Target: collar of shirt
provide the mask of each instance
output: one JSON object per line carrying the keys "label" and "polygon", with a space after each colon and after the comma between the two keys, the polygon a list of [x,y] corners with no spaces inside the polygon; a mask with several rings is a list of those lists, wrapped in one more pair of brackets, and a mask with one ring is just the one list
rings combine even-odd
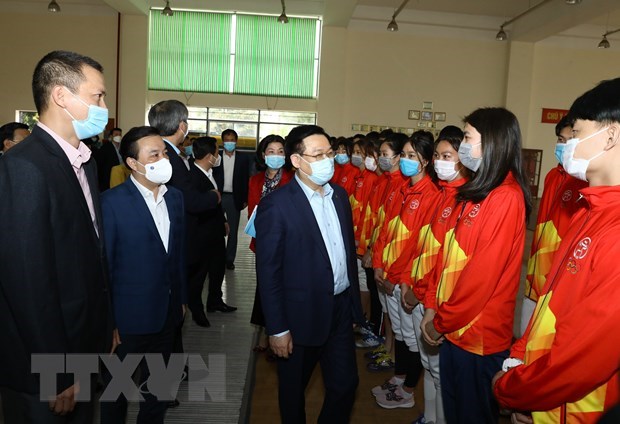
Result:
{"label": "collar of shirt", "polygon": [[333,189],[328,182],[323,187],[323,196],[317,189],[316,191],[307,185],[299,178],[297,174],[295,174],[295,178],[299,184],[309,201],[313,196],[317,196],[325,198],[331,198],[333,194]]}
{"label": "collar of shirt", "polygon": [[61,137],[48,127],[40,122],[36,124],[51,136],[63,150],[72,166],[77,169],[80,169],[83,163],[87,162],[91,156],[91,151],[81,140],[77,149]]}
{"label": "collar of shirt", "polygon": [[133,175],[129,177],[145,200],[152,199],[158,204],[163,200],[165,194],[168,190],[165,184],[159,185],[158,198],[154,199],[154,195],[152,191],[145,187],[136,180]]}
{"label": "collar of shirt", "polygon": [[180,156],[181,152],[178,147],[173,144],[173,143],[168,140],[164,138],[162,139],[171,147],[172,147],[175,152],[176,152],[178,156],[179,154]]}
{"label": "collar of shirt", "polygon": [[206,170],[199,165],[199,164],[194,161],[194,165],[200,170],[210,179],[212,178],[212,175],[213,171],[211,167],[209,170]]}

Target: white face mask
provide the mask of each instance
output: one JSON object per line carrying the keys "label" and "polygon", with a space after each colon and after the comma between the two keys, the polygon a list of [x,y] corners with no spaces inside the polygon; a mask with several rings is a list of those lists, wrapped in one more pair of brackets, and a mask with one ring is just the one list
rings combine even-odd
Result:
{"label": "white face mask", "polygon": [[112,142],[113,141],[117,143],[120,143],[122,139],[122,137],[117,135],[112,138]]}
{"label": "white face mask", "polygon": [[437,175],[439,179],[445,181],[449,182],[454,180],[458,177],[459,173],[455,166],[459,162],[455,162],[435,159],[434,164],[434,168]]}
{"label": "white face mask", "polygon": [[218,155],[217,160],[216,158],[215,163],[212,164],[212,167],[219,167],[221,164],[221,155]]}
{"label": "white face mask", "polygon": [[377,163],[374,157],[370,156],[369,156],[365,158],[364,163],[366,169],[372,172],[374,172],[377,168]]}
{"label": "white face mask", "polygon": [[136,162],[144,166],[147,173],[143,174],[138,171],[137,172],[143,175],[150,181],[154,183],[159,185],[167,183],[170,179],[172,175],[172,168],[170,162],[167,158],[163,158],[158,161],[144,165],[137,161]]}
{"label": "white face mask", "polygon": [[578,144],[603,132],[607,130],[610,127],[606,127],[582,139],[574,138],[568,140],[564,149],[562,159],[562,163],[564,168],[568,174],[576,178],[584,181],[588,181],[586,175],[587,169],[591,161],[604,154],[607,151],[603,150],[589,159],[574,159],[574,153]]}

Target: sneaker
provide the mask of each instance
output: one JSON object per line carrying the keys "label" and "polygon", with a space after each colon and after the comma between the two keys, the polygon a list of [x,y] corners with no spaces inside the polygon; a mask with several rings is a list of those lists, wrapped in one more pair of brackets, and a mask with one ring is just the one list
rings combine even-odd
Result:
{"label": "sneaker", "polygon": [[373,362],[367,364],[367,369],[372,372],[376,372],[385,371],[389,370],[393,368],[395,364],[390,355],[386,354],[383,354]]}
{"label": "sneaker", "polygon": [[387,349],[386,349],[385,345],[381,344],[381,345],[374,349],[370,351],[364,353],[364,357],[369,360],[373,361],[377,359],[380,355],[387,353]]}
{"label": "sneaker", "polygon": [[415,404],[414,397],[412,393],[408,398],[401,388],[397,388],[396,390],[387,392],[384,396],[379,396],[376,400],[377,404],[383,408],[387,409],[404,408],[412,408]]}
{"label": "sneaker", "polygon": [[382,385],[373,387],[371,390],[372,395],[376,397],[383,395],[384,395],[389,391],[393,391],[403,383],[396,383],[396,381],[395,377],[392,377],[384,382]]}
{"label": "sneaker", "polygon": [[370,334],[357,341],[355,343],[358,348],[370,348],[380,346],[383,340],[373,334]]}
{"label": "sneaker", "polygon": [[435,424],[432,422],[427,422],[423,413],[415,420],[411,422],[413,423],[410,424]]}

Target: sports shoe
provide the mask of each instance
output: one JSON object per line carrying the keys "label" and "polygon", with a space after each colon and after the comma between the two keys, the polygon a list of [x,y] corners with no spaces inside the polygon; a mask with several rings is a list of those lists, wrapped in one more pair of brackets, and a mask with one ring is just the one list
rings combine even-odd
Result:
{"label": "sports shoe", "polygon": [[372,372],[386,371],[394,368],[394,362],[391,357],[391,356],[387,354],[383,354],[373,362],[367,364],[367,369]]}
{"label": "sports shoe", "polygon": [[371,335],[364,336],[361,340],[356,341],[355,345],[359,348],[370,348],[380,346],[383,340],[373,334],[369,334]]}
{"label": "sports shoe", "polygon": [[403,383],[401,382],[400,384],[396,382],[396,378],[392,377],[384,382],[382,385],[375,386],[371,390],[372,395],[376,397],[384,395],[389,391],[393,391]]}
{"label": "sports shoe", "polygon": [[412,423],[410,424],[435,424],[432,422],[426,421],[424,414],[422,413],[416,420],[412,421]]}
{"label": "sports shoe", "polygon": [[369,360],[373,361],[377,359],[380,355],[387,353],[387,349],[386,349],[385,345],[381,344],[376,348],[370,351],[364,353],[364,357]]}
{"label": "sports shoe", "polygon": [[407,397],[406,395],[400,387],[399,387],[392,391],[388,391],[384,396],[380,396],[376,398],[376,403],[383,408],[387,409],[404,408],[412,408],[415,404],[413,393]]}

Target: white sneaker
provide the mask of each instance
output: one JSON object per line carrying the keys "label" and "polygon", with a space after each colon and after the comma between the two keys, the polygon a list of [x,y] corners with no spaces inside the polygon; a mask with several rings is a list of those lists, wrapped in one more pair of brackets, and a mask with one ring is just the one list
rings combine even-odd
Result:
{"label": "white sneaker", "polygon": [[376,400],[377,404],[383,408],[387,409],[404,408],[412,408],[415,404],[414,398],[413,394],[404,393],[401,387],[397,387],[394,391],[388,391],[385,395],[377,397]]}
{"label": "white sneaker", "polygon": [[385,381],[382,385],[375,386],[371,390],[372,396],[378,397],[386,394],[387,392],[392,391],[401,386],[402,382],[398,383],[395,377],[393,377]]}
{"label": "white sneaker", "polygon": [[379,338],[373,334],[370,334],[355,342],[357,348],[370,348],[380,346],[383,340]]}

